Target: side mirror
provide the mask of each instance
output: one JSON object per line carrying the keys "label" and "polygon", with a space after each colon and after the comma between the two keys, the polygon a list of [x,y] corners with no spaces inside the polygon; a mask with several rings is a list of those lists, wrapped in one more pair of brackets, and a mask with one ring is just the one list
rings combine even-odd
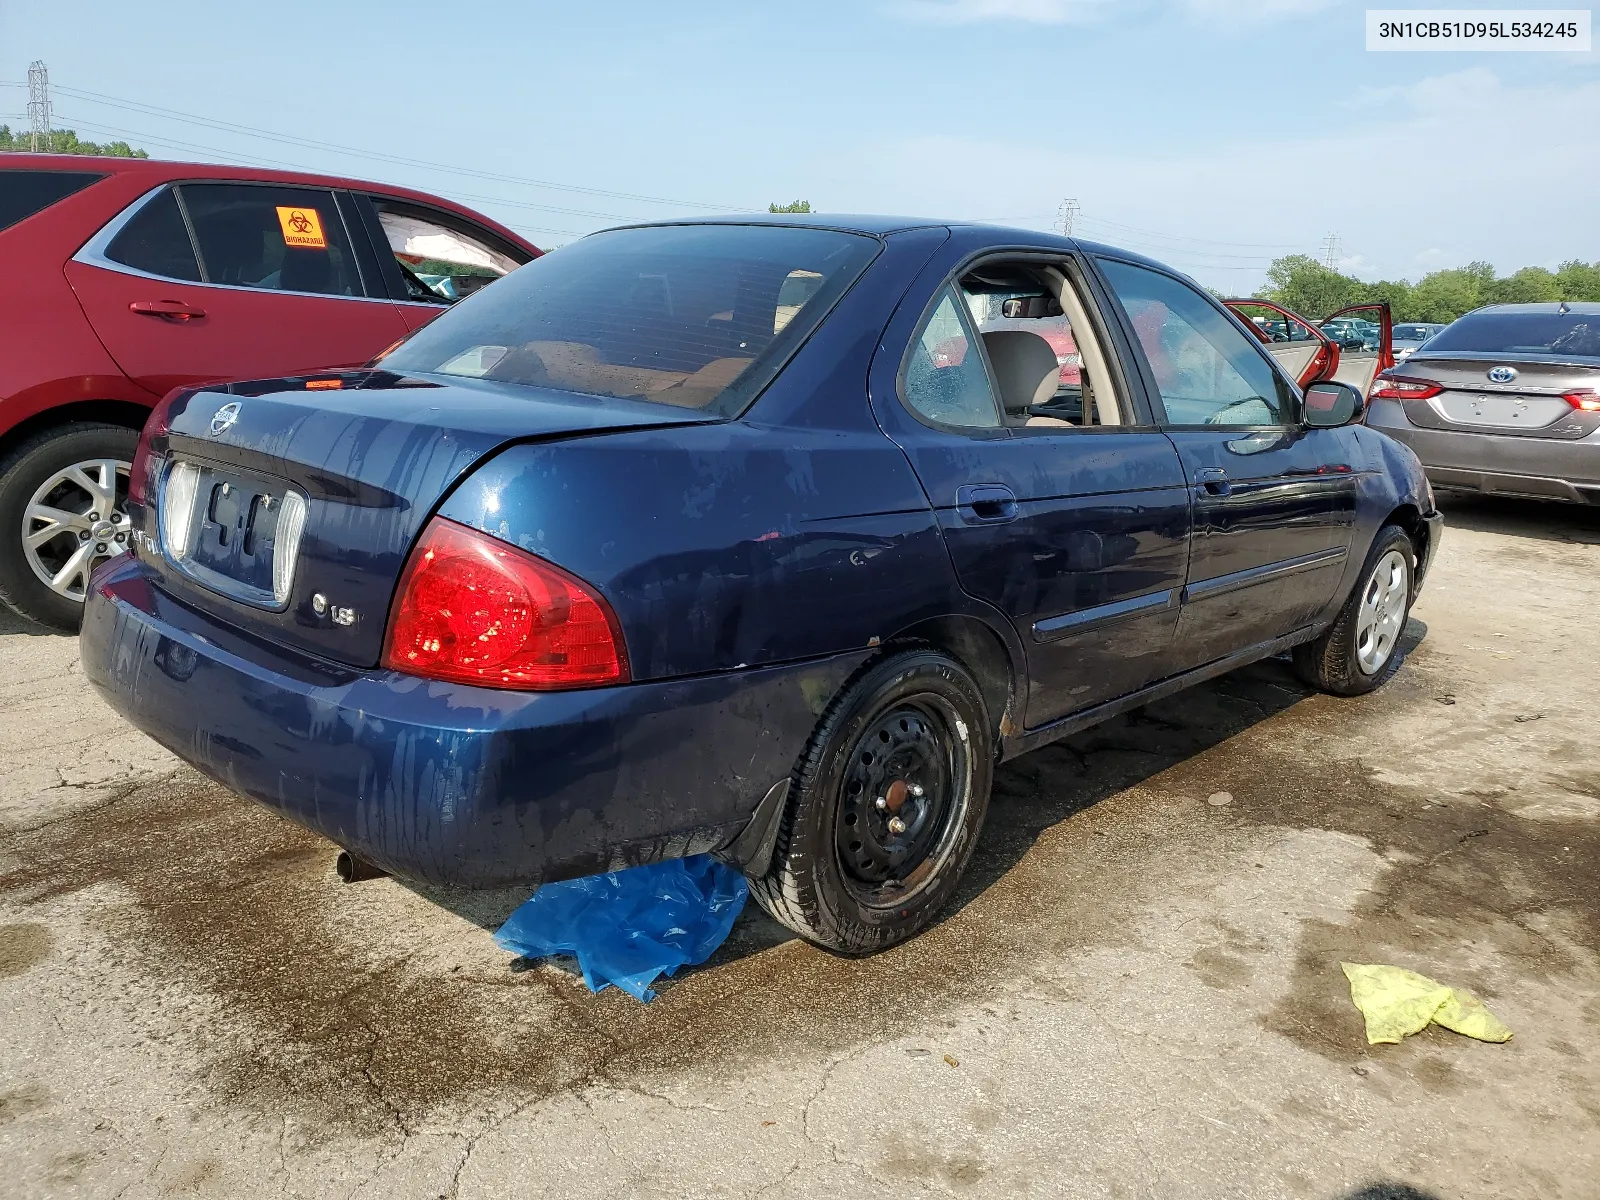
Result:
{"label": "side mirror", "polygon": [[1304,424],[1310,428],[1333,428],[1347,425],[1357,420],[1364,410],[1364,398],[1358,389],[1346,383],[1328,380],[1312,384],[1304,391]]}

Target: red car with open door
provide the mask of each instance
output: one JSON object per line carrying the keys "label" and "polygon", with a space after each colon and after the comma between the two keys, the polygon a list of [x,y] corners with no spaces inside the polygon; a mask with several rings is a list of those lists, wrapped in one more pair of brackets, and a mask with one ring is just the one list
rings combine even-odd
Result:
{"label": "red car with open door", "polygon": [[[1377,375],[1395,364],[1392,349],[1392,314],[1387,301],[1347,306],[1315,322],[1283,306],[1264,299],[1242,298],[1223,301],[1266,343],[1268,351],[1303,388],[1317,381],[1334,380],[1350,384],[1367,396]],[[1342,347],[1320,327],[1342,318],[1360,318],[1376,324],[1381,332],[1376,349]]]}
{"label": "red car with open door", "polygon": [[131,533],[123,507],[134,446],[148,411],[171,389],[215,380],[270,377],[364,364],[464,295],[539,255],[539,250],[507,228],[457,204],[427,194],[354,180],[248,168],[114,158],[0,153],[0,252],[11,286],[0,292],[0,329],[6,330],[6,353],[0,356],[0,598],[24,617],[65,629],[76,629],[90,572],[98,562],[124,552]]}

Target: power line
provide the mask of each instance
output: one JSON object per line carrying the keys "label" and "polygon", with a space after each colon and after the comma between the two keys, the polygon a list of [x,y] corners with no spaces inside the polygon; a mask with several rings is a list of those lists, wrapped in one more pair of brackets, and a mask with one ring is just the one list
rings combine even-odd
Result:
{"label": "power line", "polygon": [[751,211],[746,207],[716,204],[650,195],[615,191],[484,171],[293,136],[231,122],[219,121],[189,113],[82,89],[57,86],[58,92],[93,103],[286,144],[350,155],[373,160],[514,184],[648,203],[736,212]]}
{"label": "power line", "polygon": [[1172,235],[1129,225],[1101,217],[1089,218],[1103,225],[1166,240],[1190,242],[1239,248],[1270,249],[1294,249],[1302,247],[1302,243],[1253,243],[1195,237],[1187,235]]}
{"label": "power line", "polygon": [[[88,132],[137,138],[152,145],[199,151],[228,160],[239,165],[272,167],[302,172],[309,170],[303,164],[243,155],[213,147],[174,141],[132,130],[79,120],[66,114],[58,114],[61,120]],[[506,222],[508,227],[521,232],[548,233],[571,237],[584,237],[584,232],[554,227],[535,227]],[[544,206],[535,205],[489,197],[479,197],[485,201],[542,210]],[[573,210],[553,209],[548,211],[568,212]]]}
{"label": "power line", "polygon": [[[67,114],[58,114],[63,122],[90,132],[133,138],[154,145],[195,151],[232,159],[246,165],[265,166],[300,171],[309,170],[303,163],[246,155],[212,146],[177,140],[122,127],[113,127],[72,117]],[[631,219],[622,214],[576,209],[460,192],[452,188],[451,195],[456,198],[467,199],[538,211],[619,220]],[[561,230],[551,230],[555,232],[572,232]]]}

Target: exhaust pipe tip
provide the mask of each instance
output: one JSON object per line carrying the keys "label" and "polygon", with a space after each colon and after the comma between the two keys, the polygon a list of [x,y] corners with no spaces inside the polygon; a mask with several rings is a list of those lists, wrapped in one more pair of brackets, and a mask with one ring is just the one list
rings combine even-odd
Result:
{"label": "exhaust pipe tip", "polygon": [[348,884],[383,877],[389,874],[379,867],[357,856],[345,849],[341,849],[336,859],[335,869],[342,882]]}

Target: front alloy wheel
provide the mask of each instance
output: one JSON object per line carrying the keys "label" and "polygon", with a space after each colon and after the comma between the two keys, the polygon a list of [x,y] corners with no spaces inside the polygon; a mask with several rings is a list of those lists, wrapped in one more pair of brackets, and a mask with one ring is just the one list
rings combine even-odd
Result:
{"label": "front alloy wheel", "polygon": [[1388,664],[1406,619],[1411,588],[1409,562],[1398,550],[1392,549],[1383,555],[1364,585],[1356,623],[1356,656],[1359,669],[1366,675],[1376,675]]}
{"label": "front alloy wheel", "polygon": [[1383,526],[1370,549],[1357,584],[1330,627],[1319,638],[1295,647],[1292,656],[1297,673],[1310,685],[1336,695],[1352,696],[1367,693],[1381,685],[1398,665],[1399,642],[1407,622],[1413,597],[1416,549],[1409,534],[1399,526]]}

